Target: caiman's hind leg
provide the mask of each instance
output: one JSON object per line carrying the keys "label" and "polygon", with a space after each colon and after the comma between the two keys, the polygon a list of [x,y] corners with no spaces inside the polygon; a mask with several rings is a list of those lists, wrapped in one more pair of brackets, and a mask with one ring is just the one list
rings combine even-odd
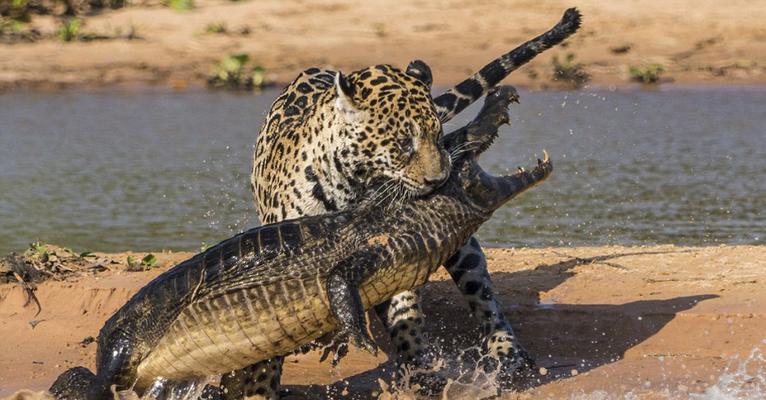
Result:
{"label": "caiman's hind leg", "polygon": [[100,391],[101,386],[95,375],[91,371],[84,367],[76,367],[68,370],[61,374],[52,385],[49,390],[55,399],[80,400],[85,400],[98,398],[97,391]]}
{"label": "caiman's hind leg", "polygon": [[495,361],[494,365],[487,366],[496,371],[498,378],[498,383],[503,387],[508,387],[514,382],[514,377],[529,371],[534,367],[534,361],[520,344],[510,324],[506,319],[494,294],[485,256],[476,238],[472,237],[458,252],[449,259],[444,265],[468,303],[474,318],[481,324],[482,342],[483,353]]}

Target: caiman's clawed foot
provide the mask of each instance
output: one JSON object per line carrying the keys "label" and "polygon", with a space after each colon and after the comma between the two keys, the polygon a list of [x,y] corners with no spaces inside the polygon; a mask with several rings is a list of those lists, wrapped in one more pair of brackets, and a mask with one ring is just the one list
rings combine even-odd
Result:
{"label": "caiman's clawed foot", "polygon": [[343,330],[334,336],[330,344],[325,347],[322,355],[320,358],[320,362],[326,360],[330,353],[333,353],[333,357],[331,363],[334,368],[339,362],[348,352],[348,343],[350,338],[355,347],[368,351],[373,355],[377,355],[378,347],[365,329],[362,329],[355,332],[350,332]]}

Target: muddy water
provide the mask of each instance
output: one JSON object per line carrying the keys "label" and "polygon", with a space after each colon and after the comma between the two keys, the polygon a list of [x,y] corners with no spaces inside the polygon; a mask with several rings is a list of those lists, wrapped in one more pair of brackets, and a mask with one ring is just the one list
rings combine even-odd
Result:
{"label": "muddy water", "polygon": [[[513,127],[504,129],[501,137],[483,159],[483,165],[496,172],[532,162],[532,155],[545,148],[552,154],[557,169],[550,180],[498,212],[479,234],[488,245],[541,246],[664,243],[707,246],[722,243],[763,243],[766,232],[766,111],[766,89],[710,88],[641,91],[522,92],[522,104],[512,109]],[[270,91],[258,96],[203,92],[68,92],[53,93],[19,92],[0,94],[0,254],[24,248],[29,241],[39,239],[83,250],[115,251],[120,250],[194,249],[256,224],[247,184],[255,135],[276,92]],[[468,110],[445,128],[454,128],[471,117],[475,110]]]}

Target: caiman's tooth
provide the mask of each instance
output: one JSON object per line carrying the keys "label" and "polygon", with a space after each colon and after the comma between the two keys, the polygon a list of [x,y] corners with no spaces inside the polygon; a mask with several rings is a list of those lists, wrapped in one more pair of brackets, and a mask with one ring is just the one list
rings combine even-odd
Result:
{"label": "caiman's tooth", "polygon": [[548,152],[544,149],[543,148],[544,158],[544,162],[548,162],[550,160]]}
{"label": "caiman's tooth", "polygon": [[517,167],[518,172],[521,173],[525,172],[525,169],[524,168],[519,166],[520,167]]}

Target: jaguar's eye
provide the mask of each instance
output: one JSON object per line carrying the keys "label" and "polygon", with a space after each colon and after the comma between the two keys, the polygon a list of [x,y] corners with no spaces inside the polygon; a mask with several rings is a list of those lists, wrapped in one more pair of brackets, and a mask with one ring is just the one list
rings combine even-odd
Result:
{"label": "jaguar's eye", "polygon": [[405,138],[400,138],[398,139],[398,143],[401,149],[404,153],[411,153],[413,150],[413,141],[411,137],[403,137]]}

